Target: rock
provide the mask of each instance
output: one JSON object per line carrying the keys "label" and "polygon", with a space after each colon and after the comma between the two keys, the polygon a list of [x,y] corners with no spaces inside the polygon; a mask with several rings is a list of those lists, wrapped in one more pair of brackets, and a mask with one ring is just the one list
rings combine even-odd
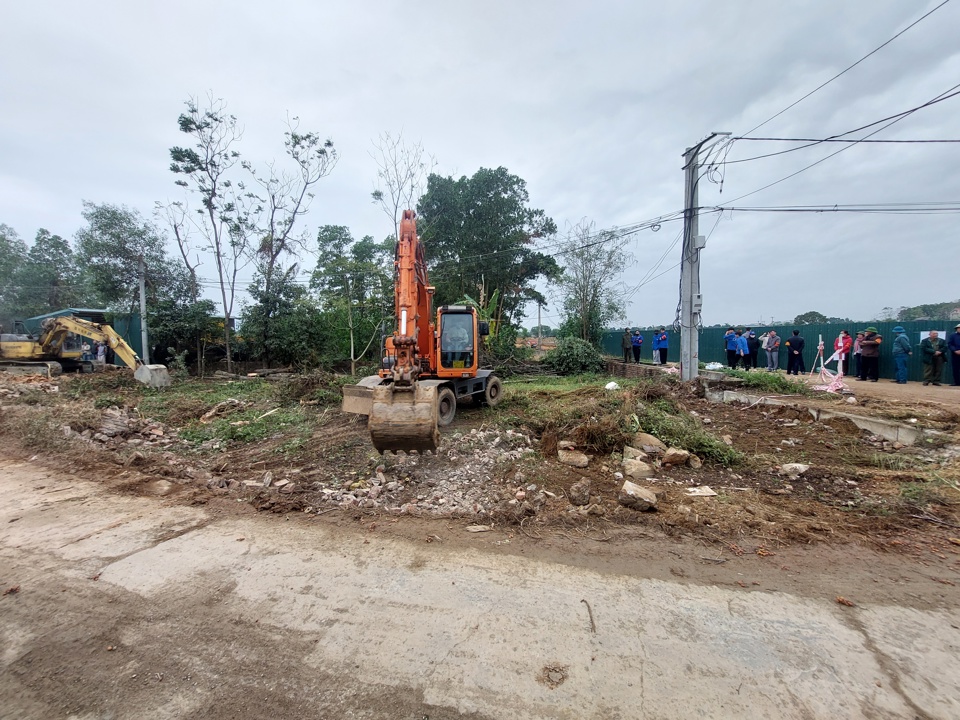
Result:
{"label": "rock", "polygon": [[639,460],[625,460],[623,463],[623,471],[625,476],[636,479],[641,478],[650,478],[654,476],[655,472],[653,466],[646,462]]}
{"label": "rock", "polygon": [[852,397],[846,397],[845,402],[849,404],[854,405],[858,404],[858,402],[855,397],[850,396]]}
{"label": "rock", "polygon": [[602,505],[598,503],[593,503],[587,507],[587,514],[593,516],[599,517],[604,516],[606,512]]}
{"label": "rock", "polygon": [[472,525],[465,528],[467,532],[475,533],[486,532],[491,530],[491,526],[481,525]]}
{"label": "rock", "polygon": [[262,485],[265,487],[271,487],[273,480],[273,475],[271,471],[266,471],[262,478]]}
{"label": "rock", "polygon": [[894,450],[899,450],[904,449],[905,445],[899,442],[894,442],[892,446]]}
{"label": "rock", "polygon": [[558,460],[563,464],[575,467],[584,468],[589,465],[589,457],[583,453],[577,451],[558,449]]}
{"label": "rock", "polygon": [[623,448],[623,460],[633,459],[645,461],[649,459],[648,455],[640,449],[628,445]]}
{"label": "rock", "polygon": [[73,433],[73,431],[69,425],[64,425],[60,427],[64,437],[69,438]]}
{"label": "rock", "polygon": [[523,501],[526,497],[526,492],[522,490],[517,492],[516,491],[515,496],[518,501]]}
{"label": "rock", "polygon": [[781,466],[779,473],[781,475],[786,475],[791,478],[796,478],[808,471],[811,466],[800,463],[788,463]]}
{"label": "rock", "polygon": [[688,466],[693,469],[698,469],[702,468],[703,463],[699,457],[695,455],[691,454],[687,461]]}
{"label": "rock", "polygon": [[624,479],[624,477],[623,473],[618,471],[614,473],[614,478],[616,481],[620,481]]}
{"label": "rock", "polygon": [[668,463],[672,465],[682,465],[686,464],[690,457],[690,452],[683,449],[671,447],[672,448],[668,448],[661,459],[663,463]]}
{"label": "rock", "polygon": [[625,507],[639,511],[656,510],[658,501],[656,495],[651,491],[638,485],[626,480],[620,490],[618,497],[619,504]]}
{"label": "rock", "polygon": [[731,446],[733,445],[733,441],[731,436],[729,435],[723,435],[721,439],[726,445]]}
{"label": "rock", "polygon": [[573,505],[584,506],[588,504],[590,500],[590,479],[584,478],[570,487],[568,491],[568,498]]}
{"label": "rock", "polygon": [[385,488],[388,492],[392,492],[398,489],[399,483],[395,481],[391,481],[386,484]]}
{"label": "rock", "polygon": [[565,450],[574,450],[576,446],[573,441],[567,440],[560,440],[558,443],[558,449]]}
{"label": "rock", "polygon": [[667,447],[664,443],[654,436],[648,433],[638,432],[635,436],[634,443],[643,447],[645,451],[647,446],[659,449],[661,452],[667,450]]}
{"label": "rock", "polygon": [[368,492],[367,497],[371,499],[376,500],[379,496],[382,491],[382,487],[378,485],[374,485],[374,486],[370,488]]}
{"label": "rock", "polygon": [[[284,487],[290,483],[290,481],[286,479],[281,479],[273,483],[273,487],[280,488]],[[266,485],[265,481],[265,485],[269,487],[269,485]]]}

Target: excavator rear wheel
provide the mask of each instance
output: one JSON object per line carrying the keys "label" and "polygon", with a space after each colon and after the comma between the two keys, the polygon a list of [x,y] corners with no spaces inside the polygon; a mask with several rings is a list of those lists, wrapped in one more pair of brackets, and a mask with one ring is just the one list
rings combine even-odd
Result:
{"label": "excavator rear wheel", "polygon": [[437,425],[444,426],[450,425],[453,421],[456,413],[456,405],[457,407],[456,397],[452,389],[445,387],[438,390],[438,420]]}
{"label": "excavator rear wheel", "polygon": [[492,407],[497,405],[500,401],[502,397],[502,385],[500,379],[495,376],[490,376],[487,381],[483,400],[484,404]]}

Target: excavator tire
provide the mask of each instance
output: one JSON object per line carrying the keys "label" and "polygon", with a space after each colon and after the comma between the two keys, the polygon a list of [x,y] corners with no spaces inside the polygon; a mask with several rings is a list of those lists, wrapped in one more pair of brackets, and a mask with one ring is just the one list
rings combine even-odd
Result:
{"label": "excavator tire", "polygon": [[453,421],[456,413],[457,405],[456,397],[454,391],[448,387],[439,388],[437,404],[438,410],[438,425],[442,427],[450,425]]}
{"label": "excavator tire", "polygon": [[496,406],[502,398],[502,384],[499,378],[491,375],[488,379],[484,392],[483,401],[484,404],[491,407]]}
{"label": "excavator tire", "polygon": [[379,452],[435,452],[439,444],[438,417],[438,394],[436,386],[425,386],[417,383],[409,388],[384,385],[374,387],[371,410],[368,421],[372,443]]}

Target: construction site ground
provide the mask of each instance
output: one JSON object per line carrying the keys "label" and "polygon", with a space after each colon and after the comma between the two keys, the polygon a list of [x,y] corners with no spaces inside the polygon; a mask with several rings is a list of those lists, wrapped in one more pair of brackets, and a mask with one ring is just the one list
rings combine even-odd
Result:
{"label": "construction site ground", "polygon": [[[609,378],[510,378],[499,407],[462,407],[436,455],[379,457],[372,449],[363,419],[338,411],[339,378],[325,374],[279,379],[187,381],[165,392],[144,389],[119,372],[89,376],[0,379],[0,490],[6,495],[0,525],[1,717],[329,717],[409,718],[662,717],[731,717],[757,713],[783,717],[956,717],[960,712],[960,684],[954,671],[960,639],[960,494],[958,484],[960,390],[943,386],[922,399],[907,386],[853,383],[857,402],[833,395],[797,395],[780,406],[711,403],[699,387],[670,378],[617,379],[620,389],[605,390]],[[634,481],[657,494],[657,510],[642,513],[619,503],[621,454],[639,429],[687,442],[703,466],[653,464],[656,477]],[[911,447],[882,439],[843,419],[815,422],[809,405],[860,413],[932,432]],[[590,460],[585,468],[564,464],[556,451],[566,441]],[[569,489],[588,478],[590,501],[574,506]],[[810,466],[796,477],[781,471],[789,462]],[[716,495],[690,496],[705,486]]]}

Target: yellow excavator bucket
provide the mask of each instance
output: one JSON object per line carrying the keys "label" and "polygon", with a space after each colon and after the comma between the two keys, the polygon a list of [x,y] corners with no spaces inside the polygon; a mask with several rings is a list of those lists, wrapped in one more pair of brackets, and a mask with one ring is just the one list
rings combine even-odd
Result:
{"label": "yellow excavator bucket", "polygon": [[439,444],[437,390],[435,386],[425,386],[415,383],[411,388],[397,387],[391,384],[373,387],[372,403],[368,424],[373,445],[380,452],[400,451],[425,453],[436,451]]}

